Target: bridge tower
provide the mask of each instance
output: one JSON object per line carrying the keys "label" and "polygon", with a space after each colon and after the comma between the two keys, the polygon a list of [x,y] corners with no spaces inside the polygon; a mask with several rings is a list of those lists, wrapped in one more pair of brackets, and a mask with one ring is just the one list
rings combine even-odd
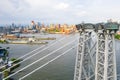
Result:
{"label": "bridge tower", "polygon": [[115,48],[114,44],[115,46],[114,40],[115,42],[114,37],[114,35],[119,28],[119,25],[115,23],[108,23],[104,25],[100,25],[98,26],[97,39],[97,48],[96,57],[96,61],[95,76],[95,80],[117,80],[117,76],[116,65]]}
{"label": "bridge tower", "polygon": [[92,33],[94,29],[94,25],[90,24],[81,24],[83,25],[78,25],[76,26],[79,31],[80,35],[78,48],[78,52],[77,54],[75,67],[74,80],[94,80],[95,76],[94,78],[94,68],[95,68],[94,64],[95,64],[94,62],[95,58],[94,53],[95,55],[95,48],[96,48],[94,44],[96,43],[92,43],[92,38],[90,37],[92,37],[91,33]]}
{"label": "bridge tower", "polygon": [[[78,48],[78,52],[76,58],[75,71],[74,76],[74,80],[117,80],[116,62],[115,51],[114,35],[119,28],[119,25],[116,23],[108,23],[104,24],[99,24],[95,25],[89,24],[80,24],[76,26],[77,30],[79,30],[80,35]],[[96,37],[96,42],[92,43],[92,38],[93,38],[91,34],[94,30],[95,31]]]}

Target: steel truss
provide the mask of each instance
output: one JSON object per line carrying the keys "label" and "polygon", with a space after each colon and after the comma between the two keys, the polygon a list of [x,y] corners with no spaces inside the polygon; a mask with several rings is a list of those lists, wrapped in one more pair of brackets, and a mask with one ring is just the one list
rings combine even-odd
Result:
{"label": "steel truss", "polygon": [[115,52],[114,33],[115,33],[113,29],[113,31],[109,30],[101,30],[97,32],[96,31],[97,37],[97,42],[93,44],[92,43],[91,44],[92,40],[91,32],[87,31],[88,32],[84,31],[81,31],[80,34],[78,49],[78,52],[76,58],[75,71],[74,76],[74,80],[117,80],[116,67],[116,61]]}
{"label": "steel truss", "polygon": [[115,49],[114,44],[115,46],[114,39],[114,33],[113,35],[112,31],[109,31],[109,30],[105,32],[103,30],[102,33],[98,33],[97,35],[98,37],[97,46],[96,61],[96,65],[95,76],[95,80],[117,80],[116,71],[117,73],[116,68],[116,60],[115,53]]}
{"label": "steel truss", "polygon": [[85,31],[81,32],[80,31],[80,36],[79,40],[78,51],[76,59],[75,71],[74,76],[74,80],[93,80],[94,78],[94,67],[95,69],[94,64],[95,64],[94,61],[93,54],[91,54],[91,52],[94,53],[92,49],[94,49],[95,52],[95,45],[90,42],[92,42],[91,39],[92,41],[91,36],[91,32]]}

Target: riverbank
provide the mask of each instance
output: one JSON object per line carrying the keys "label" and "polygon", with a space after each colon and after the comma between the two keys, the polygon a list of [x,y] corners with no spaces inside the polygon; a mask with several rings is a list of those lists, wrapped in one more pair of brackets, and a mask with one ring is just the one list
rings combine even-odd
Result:
{"label": "riverbank", "polygon": [[[56,40],[56,38],[49,38],[51,37],[43,38],[31,38],[27,37],[29,38],[26,37],[24,38],[20,38],[8,39],[4,40],[6,39],[0,40],[0,43],[5,44],[3,43],[14,44],[47,44],[49,42],[46,40]],[[45,40],[45,41],[44,42],[44,40]]]}
{"label": "riverbank", "polygon": [[119,40],[120,40],[120,35],[119,34],[115,34],[115,38]]}
{"label": "riverbank", "polygon": [[[1,68],[0,69],[1,72],[4,72],[0,74],[3,76],[1,77],[5,78],[12,74],[13,73],[15,72],[13,72],[16,68],[20,67],[20,63],[19,62],[23,60],[19,59],[13,58],[8,62],[9,63],[5,65]],[[4,79],[7,80],[14,80],[11,78],[6,78],[8,79]]]}
{"label": "riverbank", "polygon": [[35,41],[27,41],[23,40],[19,41],[15,40],[17,41],[10,41],[9,44],[47,44],[48,42]]}
{"label": "riverbank", "polygon": [[5,40],[0,40],[0,43],[9,43]]}

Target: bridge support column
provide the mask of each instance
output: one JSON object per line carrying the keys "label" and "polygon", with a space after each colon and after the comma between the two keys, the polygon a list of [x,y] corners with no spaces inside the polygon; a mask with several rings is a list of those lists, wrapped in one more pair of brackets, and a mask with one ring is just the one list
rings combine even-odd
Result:
{"label": "bridge support column", "polygon": [[78,51],[76,59],[75,71],[74,76],[74,80],[93,80],[94,76],[93,73],[94,75],[94,67],[92,62],[94,62],[90,59],[92,58],[90,54],[91,52],[91,47],[93,50],[93,47],[91,45],[91,32],[87,32],[84,31],[80,32],[80,36],[79,40]]}
{"label": "bridge support column", "polygon": [[106,32],[102,31],[104,32],[98,33],[97,37],[98,35],[97,48],[96,57],[96,61],[95,76],[95,80],[117,80],[116,71],[117,73],[116,68],[116,62],[115,51],[114,34],[113,35],[114,31],[112,31],[106,30]]}

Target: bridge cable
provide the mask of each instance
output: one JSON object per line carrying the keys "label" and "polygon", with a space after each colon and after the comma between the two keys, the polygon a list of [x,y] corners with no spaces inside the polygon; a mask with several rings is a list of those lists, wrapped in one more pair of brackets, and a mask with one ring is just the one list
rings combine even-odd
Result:
{"label": "bridge cable", "polygon": [[21,69],[14,73],[10,75],[3,79],[5,80],[16,74],[21,71],[27,68],[36,63],[40,61],[53,54],[55,53],[53,52],[55,52],[70,44],[74,42],[75,40],[72,41],[59,48],[55,50],[49,54],[41,58],[30,64]]}

